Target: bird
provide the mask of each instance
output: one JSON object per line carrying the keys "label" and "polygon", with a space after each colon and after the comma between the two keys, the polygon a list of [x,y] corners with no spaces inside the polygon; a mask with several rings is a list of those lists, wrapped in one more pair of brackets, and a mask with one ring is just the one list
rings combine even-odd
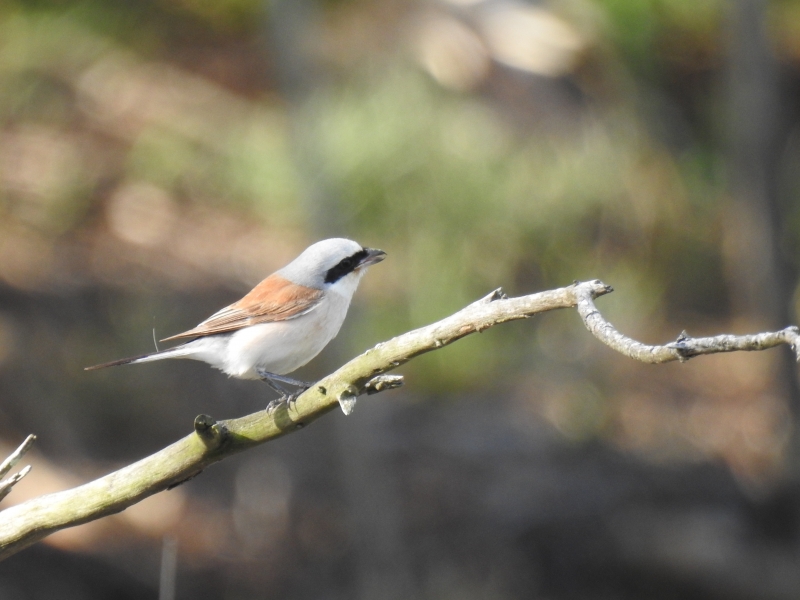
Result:
{"label": "bird", "polygon": [[86,367],[89,371],[108,367],[170,359],[189,359],[202,361],[234,378],[265,381],[281,397],[274,402],[296,399],[298,393],[290,394],[283,384],[298,387],[301,393],[314,384],[285,376],[314,359],[339,332],[356,289],[368,267],[384,260],[386,253],[382,250],[364,247],[351,239],[333,238],[314,243],[287,265],[264,279],[242,298],[218,311],[192,329],[166,338],[162,342],[188,340],[172,348]]}

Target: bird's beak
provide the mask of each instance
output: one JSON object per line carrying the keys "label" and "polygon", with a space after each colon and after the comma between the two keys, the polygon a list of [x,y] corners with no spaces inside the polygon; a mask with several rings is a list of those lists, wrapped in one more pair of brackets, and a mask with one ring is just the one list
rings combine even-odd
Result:
{"label": "bird's beak", "polygon": [[363,259],[359,265],[359,267],[366,267],[380,262],[385,259],[387,253],[379,249],[365,248],[363,249],[367,251],[367,256]]}

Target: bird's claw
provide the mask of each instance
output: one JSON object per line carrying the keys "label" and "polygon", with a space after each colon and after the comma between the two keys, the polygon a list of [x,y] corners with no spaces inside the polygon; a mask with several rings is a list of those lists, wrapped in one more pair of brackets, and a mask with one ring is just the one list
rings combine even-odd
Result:
{"label": "bird's claw", "polygon": [[275,410],[286,400],[287,396],[282,396],[272,400],[268,403],[266,407],[266,411],[268,415],[272,415]]}
{"label": "bird's claw", "polygon": [[[266,409],[269,415],[281,405],[285,403],[290,408],[301,394],[315,384],[302,381],[268,372],[262,369],[258,369],[257,372],[264,382],[271,388],[281,396],[270,401]],[[287,384],[298,388],[296,392],[290,393],[282,384]]]}
{"label": "bird's claw", "polygon": [[290,410],[301,394],[308,390],[311,386],[303,387],[293,393],[289,393],[283,392],[280,397],[274,399],[269,402],[266,408],[267,413],[271,415],[276,409],[285,404]]}

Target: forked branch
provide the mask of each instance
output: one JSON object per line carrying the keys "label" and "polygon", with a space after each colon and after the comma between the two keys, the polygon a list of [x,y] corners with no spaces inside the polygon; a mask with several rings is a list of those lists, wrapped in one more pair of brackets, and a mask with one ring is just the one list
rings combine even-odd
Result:
{"label": "forked branch", "polygon": [[[0,464],[0,478],[4,477],[21,459],[33,445],[36,440],[36,436],[29,434],[19,447]],[[12,490],[15,485],[20,481],[30,472],[31,466],[27,465],[17,473],[1,481],[0,482],[0,500],[6,497]]]}
{"label": "forked branch", "polygon": [[292,405],[283,405],[271,412],[261,411],[241,418],[218,422],[205,414],[195,418],[194,432],[164,449],[133,464],[76,488],[36,498],[0,512],[0,558],[4,558],[58,530],[84,523],[121,511],[151,495],[171,488],[195,476],[208,466],[229,456],[301,428],[340,405],[347,415],[352,409],[358,396],[398,387],[403,378],[385,374],[418,355],[443,347],[465,336],[508,321],[526,318],[550,310],[576,307],[590,332],[612,348],[634,359],[654,363],[682,360],[701,354],[742,350],[760,350],[787,343],[798,353],[798,328],[790,327],[778,332],[744,336],[726,335],[696,339],[683,335],[674,342],[661,346],[647,346],[622,335],[599,314],[593,300],[613,290],[598,280],[516,298],[508,298],[498,290],[441,321],[401,335],[378,345],[352,360],[305,392]]}

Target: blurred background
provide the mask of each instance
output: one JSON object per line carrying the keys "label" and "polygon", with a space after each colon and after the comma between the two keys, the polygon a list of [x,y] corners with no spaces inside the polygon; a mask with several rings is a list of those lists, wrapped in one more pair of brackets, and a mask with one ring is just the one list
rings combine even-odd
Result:
{"label": "blurred background", "polygon": [[[616,289],[597,305],[621,331],[647,343],[665,343],[680,334],[751,333],[796,323],[800,212],[800,0],[127,0],[6,0],[0,4],[0,440],[5,454],[32,432],[40,438],[28,457],[34,468],[3,505],[82,483],[141,458],[186,435],[199,412],[227,419],[263,409],[270,397],[265,385],[228,379],[198,362],[175,361],[85,373],[86,365],[150,351],[154,340],[188,329],[245,292],[316,239],[342,235],[388,251],[389,259],[368,272],[340,336],[299,377],[313,380],[379,341],[443,317],[499,286],[514,296],[598,277]],[[214,466],[194,480],[104,520],[62,532],[0,564],[0,597],[9,599],[160,598],[175,598],[420,599],[787,599],[800,597],[800,459],[797,370],[788,349],[721,355],[655,367],[634,362],[605,348],[587,333],[573,310],[498,327],[402,366],[406,388],[361,400],[353,417],[333,413],[307,429]]]}

